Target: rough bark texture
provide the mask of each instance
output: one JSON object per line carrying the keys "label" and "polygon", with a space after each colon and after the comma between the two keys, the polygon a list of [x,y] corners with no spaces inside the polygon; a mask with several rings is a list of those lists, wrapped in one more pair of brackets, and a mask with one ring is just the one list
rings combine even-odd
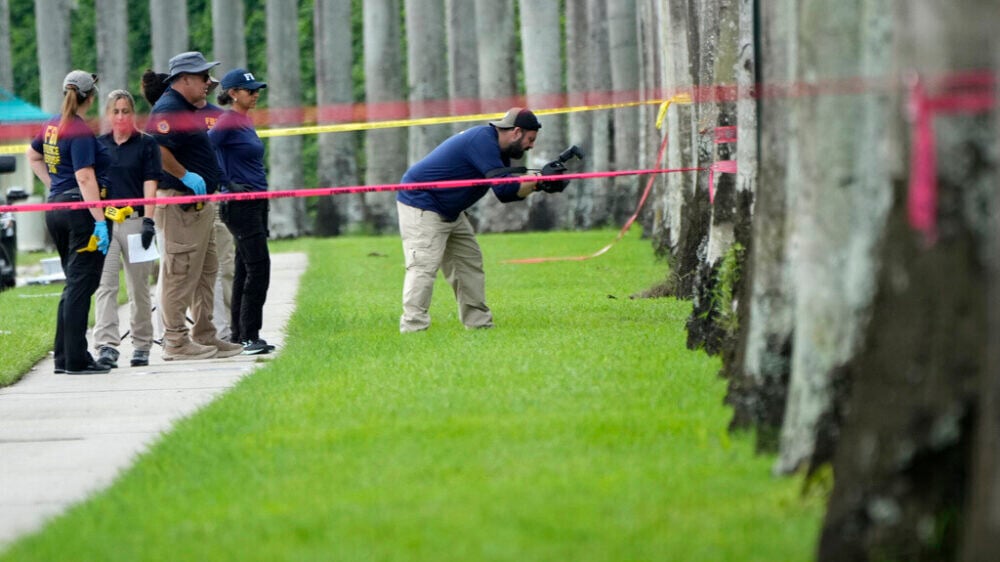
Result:
{"label": "rough bark texture", "polygon": [[[270,123],[272,127],[291,126],[302,124],[301,104],[302,100],[299,55],[297,2],[293,0],[268,0],[266,8],[267,25],[268,87],[268,100]],[[269,185],[272,190],[285,190],[302,188],[304,184],[302,169],[302,137],[298,136],[271,137],[268,149]],[[281,198],[270,201],[270,235],[275,238],[294,237],[303,234],[306,223],[305,199],[300,198]]]}
{"label": "rough bark texture", "polygon": [[[970,561],[990,561],[996,554],[996,537],[1000,536],[1000,445],[1000,384],[1000,323],[1000,197],[994,192],[989,203],[991,222],[986,244],[987,302],[987,335],[986,366],[979,376],[980,399],[976,420],[976,435],[973,443],[972,478],[966,494],[968,501],[968,523],[961,538],[960,559]],[[993,68],[1000,69],[1000,42],[993,36],[990,51],[994,53]],[[994,111],[994,138],[1000,138],[1000,111]],[[994,106],[1000,108],[1000,88],[996,88]]]}
{"label": "rough bark texture", "polygon": [[755,34],[757,18],[755,2],[751,0],[738,0],[732,8],[737,11],[737,58],[734,69],[737,88],[736,110],[739,134],[734,156],[739,165],[735,180],[737,206],[733,206],[735,239],[739,245],[738,276],[732,292],[736,329],[729,329],[729,337],[723,348],[723,376],[730,380],[743,378],[750,298],[749,256],[753,250],[752,219],[759,169],[758,158],[759,154],[756,86],[756,47]]}
{"label": "rough bark texture", "polygon": [[[851,392],[847,417],[834,462],[835,483],[823,529],[820,560],[861,560],[873,556],[885,559],[944,560],[953,558],[967,483],[967,468],[971,460],[969,433],[974,410],[974,387],[984,368],[985,291],[973,234],[960,227],[930,251],[922,250],[919,240],[906,224],[902,204],[895,206],[884,249],[880,288],[872,314],[881,320],[866,333],[867,349],[852,365]],[[904,182],[896,182],[896,194],[902,203]]]}
{"label": "rough bark texture", "polygon": [[62,81],[71,69],[70,52],[70,0],[39,0],[35,2],[36,36],[49,38],[43,41],[37,41],[37,51],[39,64],[41,109],[54,115],[60,111],[62,99]]}
{"label": "rough bark texture", "polygon": [[[518,46],[515,18],[515,0],[475,0],[478,50],[479,87],[483,113],[502,113],[516,103],[517,87],[516,79],[517,73],[514,54]],[[514,232],[524,230],[529,220],[529,206],[523,202],[504,204],[491,194],[487,195],[468,211],[479,232]],[[512,162],[514,166],[523,165],[522,161]]]}
{"label": "rough bark texture", "polygon": [[[796,35],[797,11],[792,0],[759,3],[759,26],[760,65],[756,70],[763,86],[752,101],[759,109],[759,189],[755,189],[754,215],[746,276],[749,287],[746,320],[742,323],[742,370],[731,376],[726,402],[735,408],[731,428],[756,428],[758,450],[777,450],[777,437],[784,415],[789,375],[793,327],[792,316],[794,289],[791,285],[786,230],[789,186],[786,180],[786,167],[789,148],[789,102],[774,91],[773,86],[787,84],[791,79],[790,61],[794,61],[794,52],[790,52],[790,39]],[[744,126],[738,151],[742,163],[754,132]],[[744,164],[740,166],[739,179],[750,172],[751,167]],[[740,118],[744,115],[741,105],[748,102],[741,97]]]}
{"label": "rough bark texture", "polygon": [[[662,89],[661,70],[662,56],[660,50],[660,26],[659,3],[655,0],[641,0],[637,12],[637,26],[639,58],[639,100],[645,102],[662,99],[664,95]],[[643,169],[649,169],[655,165],[657,153],[665,132],[656,129],[655,123],[659,108],[656,104],[645,104],[640,107],[637,131],[639,141],[638,150],[638,166]],[[645,236],[651,236],[656,216],[648,199],[639,218]],[[666,179],[655,175],[652,179],[662,191]],[[645,177],[640,180],[640,188],[644,189],[650,179]]]}
{"label": "rough bark texture", "polygon": [[[443,113],[444,103],[448,96],[445,21],[443,0],[405,0],[407,34],[410,117],[415,118],[437,116]],[[451,134],[450,125],[426,125],[409,128],[409,163],[414,163],[425,156]]]}
{"label": "rough bark texture", "polygon": [[[692,298],[693,311],[687,322],[689,348],[704,348],[710,355],[722,352],[724,345],[733,346],[734,330],[727,318],[735,317],[737,300],[728,298],[734,288],[730,285],[740,276],[720,279],[720,264],[736,240],[735,226],[739,216],[745,216],[745,234],[749,235],[749,204],[745,214],[737,212],[736,180],[734,175],[717,173],[714,178],[715,188],[715,199],[710,208],[710,221],[703,260],[696,269]],[[717,0],[714,4],[706,3],[705,7],[714,11],[700,14],[705,26],[702,36],[713,56],[702,56],[702,64],[712,64],[711,75],[702,75],[702,85],[714,84],[714,88],[735,86],[735,68],[738,45],[738,9],[733,0]],[[737,126],[735,102],[720,96],[699,102],[699,152],[704,158],[699,161],[700,167],[709,166],[716,162],[736,159],[736,143],[715,143],[715,128]],[[734,273],[741,271],[745,252],[739,252],[736,259]],[[745,237],[741,242],[743,249],[750,242]]]}
{"label": "rough bark texture", "polygon": [[[365,89],[369,120],[385,120],[405,117],[406,112],[402,103],[405,99],[405,77],[401,71],[404,67],[400,38],[400,4],[398,0],[364,0],[364,47]],[[365,180],[367,184],[394,184],[399,182],[406,169],[407,133],[405,129],[383,129],[366,132],[366,151],[367,167]],[[396,217],[394,193],[363,194],[363,210],[367,227],[377,233],[394,232],[399,228]]]}
{"label": "rough bark texture", "polygon": [[[821,539],[820,560],[882,559],[947,560],[956,558],[963,529],[983,529],[997,504],[983,512],[981,503],[968,500],[975,492],[995,493],[988,476],[974,470],[974,447],[991,429],[978,423],[997,374],[986,370],[989,358],[988,285],[995,246],[989,213],[997,186],[995,116],[961,114],[937,116],[933,124],[937,144],[938,238],[933,247],[906,223],[907,169],[891,169],[894,200],[877,275],[877,293],[868,329],[860,332],[866,348],[849,366],[851,386],[833,465],[836,478]],[[946,9],[936,2],[895,2],[892,33],[896,43],[896,65],[927,74],[989,68],[995,62],[986,48],[996,31],[981,18],[983,13],[996,13],[996,2],[961,1]],[[970,536],[964,555],[969,559],[993,559],[997,535],[990,536],[986,550]],[[889,132],[894,146],[908,146],[907,132],[897,118]],[[996,455],[996,440],[977,455]],[[901,162],[921,156],[903,150]],[[897,100],[896,107],[903,107],[906,98]]]}
{"label": "rough bark texture", "polygon": [[[560,21],[560,2],[556,0],[520,0],[520,18],[525,86],[528,107],[536,110],[562,106],[564,101],[562,78],[562,50],[563,40]],[[554,160],[567,145],[566,136],[566,116],[562,114],[538,116],[542,126],[535,146],[526,156],[526,167],[540,169],[548,162]],[[567,227],[559,221],[566,214],[567,198],[564,194],[558,195],[540,194],[528,198],[529,212],[529,228],[533,230],[545,230],[555,227]]]}
{"label": "rough bark texture", "polygon": [[[480,113],[479,93],[478,51],[476,47],[476,27],[468,23],[475,21],[475,3],[468,0],[445,0],[445,10],[447,26],[448,66],[448,87],[450,102],[450,110],[453,115],[464,115]],[[469,123],[455,123],[452,132],[458,132],[468,127]]]}
{"label": "rough bark texture", "polygon": [[[320,124],[352,121],[353,84],[352,75],[353,60],[352,53],[353,35],[350,4],[337,0],[316,0],[314,7],[314,26],[316,71],[317,119]],[[319,134],[318,179],[321,187],[341,185],[356,185],[358,181],[357,162],[358,136],[356,132]],[[351,209],[360,210],[360,195],[343,195],[318,198],[314,232],[320,236],[338,235],[342,229],[359,229],[363,218],[361,212],[351,213]]]}
{"label": "rough bark texture", "polygon": [[[774,470],[789,473],[810,462],[821,440],[835,438],[836,424],[832,419],[835,403],[835,376],[857,351],[856,345],[864,311],[871,299],[870,285],[848,284],[849,267],[860,267],[869,273],[871,258],[860,249],[871,244],[881,233],[881,220],[869,220],[864,216],[879,210],[877,202],[868,201],[862,208],[855,205],[864,190],[875,182],[862,181],[855,169],[855,142],[863,129],[861,97],[819,95],[798,97],[792,114],[799,138],[806,139],[789,163],[798,192],[792,209],[794,220],[791,234],[794,280],[797,292],[791,378],[786,414],[780,437],[780,455]],[[801,3],[799,76],[812,82],[833,81],[857,76],[860,69],[861,1],[851,0],[832,4],[818,0]]]}
{"label": "rough bark texture", "polygon": [[[666,190],[656,195],[656,212],[660,219],[654,226],[654,242],[660,253],[669,259],[671,269],[666,291],[681,298],[689,298],[692,294],[700,247],[708,227],[708,200],[706,187],[698,187],[699,174],[695,172],[671,173],[666,177]],[[698,21],[693,0],[666,2],[661,12],[664,18],[664,87],[668,96],[678,93],[694,93],[698,80],[700,46]],[[670,139],[667,157],[667,168],[683,168],[697,165],[698,159],[697,149],[698,141],[695,104],[673,106],[667,114],[667,133]]]}
{"label": "rough bark texture", "polygon": [[186,0],[149,0],[149,8],[151,27],[151,39],[153,55],[153,69],[158,72],[167,72],[169,59],[175,55],[189,50],[188,45],[188,29],[187,6]]}
{"label": "rough bark texture", "polygon": [[244,2],[240,0],[212,0],[211,5],[213,17],[212,33],[213,39],[212,59],[220,61],[221,72],[226,72],[231,69],[239,67],[246,68],[247,62],[247,54],[245,34],[245,15]]}

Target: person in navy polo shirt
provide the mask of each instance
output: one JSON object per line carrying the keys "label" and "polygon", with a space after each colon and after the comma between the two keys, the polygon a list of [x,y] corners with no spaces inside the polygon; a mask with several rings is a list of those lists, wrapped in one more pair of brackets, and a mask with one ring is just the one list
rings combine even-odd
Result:
{"label": "person in navy polo shirt", "polygon": [[[115,226],[99,287],[95,295],[94,343],[99,352],[98,364],[116,369],[119,353],[117,349],[121,342],[118,318],[119,273],[123,261],[130,306],[130,332],[134,348],[131,366],[148,366],[149,352],[152,345],[152,305],[149,290],[149,279],[153,263],[148,261],[132,263],[127,239],[131,235],[140,235],[142,246],[148,249],[155,235],[155,225],[152,217],[155,207],[137,206],[133,214]],[[159,148],[151,136],[138,131],[135,125],[135,101],[127,90],[113,90],[108,96],[105,115],[111,126],[111,130],[97,138],[111,156],[111,199],[155,198],[158,180],[162,171]]]}
{"label": "person in navy polo shirt", "polygon": [[[109,226],[102,206],[76,210],[62,209],[46,211],[45,218],[48,231],[58,251],[66,280],[58,306],[54,351],[55,373],[80,374],[106,374],[110,369],[97,364],[87,349],[86,333],[91,299],[99,284],[104,261],[109,245]],[[107,174],[111,159],[83,118],[92,106],[97,94],[97,76],[81,70],[74,70],[64,78],[62,112],[48,121],[27,149],[26,157],[33,172],[49,191],[49,202],[96,201],[106,198],[109,183]],[[92,236],[97,238],[97,250],[91,247]]]}
{"label": "person in navy polo shirt", "polygon": [[[216,206],[212,202],[187,205],[175,205],[165,202],[156,208],[156,222],[162,232],[164,243],[161,270],[163,277],[162,293],[159,305],[164,326],[163,355],[165,360],[203,359],[236,355],[242,352],[242,346],[221,340],[212,321],[214,287],[218,266],[213,227]],[[157,193],[158,199],[182,195],[214,193],[223,185],[225,178],[209,140],[204,120],[197,112],[198,105],[206,99],[211,80],[209,71],[220,63],[206,61],[201,52],[184,52],[170,59],[167,81],[169,86],[153,107],[147,127],[160,146],[163,171]],[[188,332],[185,311],[190,305],[195,324]]]}
{"label": "person in navy polo shirt", "polygon": [[[242,201],[227,201],[221,215],[236,241],[235,273],[232,296],[231,337],[243,342],[243,354],[259,354],[271,352],[274,348],[260,337],[263,308],[266,299],[270,275],[270,260],[268,246],[268,201],[264,199]],[[257,104],[262,89],[267,87],[266,83],[256,80],[253,74],[241,67],[227,73],[222,79],[218,102],[223,106],[232,105],[221,117],[208,135],[216,149],[225,173],[230,181],[226,191],[266,191],[268,187],[264,161],[265,148],[248,114]]]}
{"label": "person in navy polo shirt", "polygon": [[[231,338],[230,322],[231,310],[231,296],[235,265],[235,247],[233,237],[218,215],[218,209],[222,206],[218,206],[214,226],[218,267],[218,273],[214,293],[213,321],[219,338],[226,340]],[[141,79],[143,95],[150,105],[155,105],[167,87],[166,80],[168,75],[147,69]],[[211,130],[224,110],[219,106],[209,103],[207,99],[195,103],[199,114],[204,120],[206,129]],[[162,341],[164,329],[160,314],[153,315],[154,341]],[[208,96],[218,87],[219,81],[210,76],[209,81]],[[157,282],[155,300],[159,303],[162,292],[162,282]]]}
{"label": "person in navy polo shirt", "polygon": [[[403,291],[403,312],[399,325],[401,333],[425,330],[430,326],[429,308],[437,271],[441,270],[454,291],[458,304],[460,321],[469,329],[493,327],[492,313],[485,302],[485,279],[482,256],[474,231],[465,211],[491,190],[504,203],[520,201],[536,190],[536,182],[509,182],[492,185],[480,185],[461,188],[400,191],[397,196],[397,209],[406,269]],[[405,172],[401,183],[427,182],[509,176],[510,160],[520,158],[533,147],[541,125],[531,110],[512,107],[501,120],[468,129],[449,138]]]}

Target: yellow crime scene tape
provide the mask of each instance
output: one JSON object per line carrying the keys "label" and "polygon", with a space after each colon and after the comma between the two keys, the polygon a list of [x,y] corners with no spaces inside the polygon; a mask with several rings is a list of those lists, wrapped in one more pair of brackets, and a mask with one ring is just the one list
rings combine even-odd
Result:
{"label": "yellow crime scene tape", "polygon": [[[504,112],[450,116],[402,119],[368,122],[359,122],[264,129],[257,132],[259,137],[263,138],[360,131],[418,126],[488,121],[503,118]],[[657,120],[658,125],[662,120],[663,112],[662,105],[669,102],[679,102],[683,98],[685,103],[691,103],[689,94],[679,94],[667,100],[650,100],[589,105],[533,110],[535,114],[541,116],[637,107],[645,105],[661,105],[661,110]],[[23,154],[27,149],[29,144],[0,145],[0,154]]]}

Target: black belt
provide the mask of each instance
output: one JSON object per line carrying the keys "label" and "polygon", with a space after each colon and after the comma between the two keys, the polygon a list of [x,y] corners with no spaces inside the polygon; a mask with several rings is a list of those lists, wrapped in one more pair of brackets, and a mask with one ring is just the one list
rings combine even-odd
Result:
{"label": "black belt", "polygon": [[82,193],[78,186],[49,196],[48,201],[53,203],[71,201],[75,197],[79,197],[82,201]]}

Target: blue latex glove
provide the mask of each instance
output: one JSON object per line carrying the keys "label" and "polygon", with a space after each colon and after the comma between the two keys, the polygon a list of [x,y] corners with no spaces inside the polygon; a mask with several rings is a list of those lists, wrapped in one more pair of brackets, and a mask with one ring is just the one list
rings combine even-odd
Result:
{"label": "blue latex glove", "polygon": [[187,187],[193,191],[195,195],[204,195],[207,193],[205,181],[199,174],[189,171],[187,171],[184,176],[180,178],[181,182]]}
{"label": "blue latex glove", "polygon": [[103,254],[107,254],[109,247],[109,235],[107,225],[105,221],[101,220],[102,221],[95,221],[93,236],[97,238],[97,249]]}

